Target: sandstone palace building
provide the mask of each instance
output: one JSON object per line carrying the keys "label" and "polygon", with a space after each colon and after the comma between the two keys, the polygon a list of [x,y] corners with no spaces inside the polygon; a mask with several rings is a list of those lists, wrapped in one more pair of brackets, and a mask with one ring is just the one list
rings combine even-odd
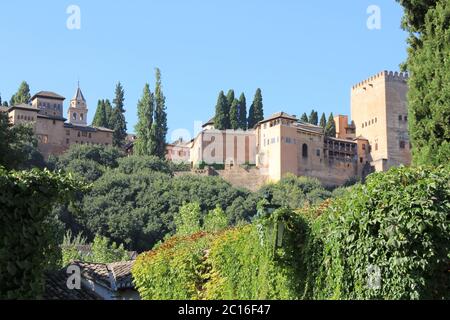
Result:
{"label": "sandstone palace building", "polygon": [[[326,185],[341,185],[350,179],[361,178],[374,171],[385,171],[394,166],[409,165],[411,161],[411,146],[408,133],[408,111],[406,97],[408,91],[406,74],[384,71],[351,87],[351,118],[345,114],[335,116],[336,137],[325,136],[324,128],[300,121],[296,116],[281,112],[275,114],[265,119],[249,130],[215,130],[213,119],[204,124],[200,133],[191,141],[180,140],[166,146],[167,159],[171,161],[189,163],[196,173],[205,174],[217,174],[232,182],[248,187],[271,181],[276,182],[287,174],[317,178]],[[13,124],[28,123],[32,124],[39,142],[38,147],[46,158],[51,154],[61,154],[74,144],[89,144],[112,145],[112,130],[87,126],[88,107],[79,85],[68,107],[67,121],[63,116],[63,103],[65,98],[53,92],[40,92],[34,95],[30,105],[24,104],[13,106],[5,110]],[[132,146],[136,137],[130,135],[126,151],[132,154]]]}
{"label": "sandstone palace building", "polygon": [[67,119],[63,117],[63,105],[65,98],[53,92],[43,91],[36,93],[31,99],[31,104],[22,104],[12,106],[3,110],[9,114],[10,122],[15,125],[29,123],[33,128],[38,140],[38,148],[45,158],[52,154],[59,155],[66,151],[72,144],[85,144],[112,145],[112,135],[113,131],[105,128],[100,128],[89,126],[87,124],[88,106],[79,85],[75,94],[69,105],[68,110]]}
{"label": "sandstone palace building", "polygon": [[[180,145],[181,156],[178,161],[190,161],[193,167],[197,167],[201,164],[222,164],[229,169],[240,170],[240,175],[244,177],[250,172],[262,177],[267,181],[277,181],[289,173],[299,176],[317,177],[325,185],[340,185],[353,178],[361,178],[374,171],[387,171],[391,166],[409,165],[411,161],[411,147],[408,134],[408,114],[406,97],[407,91],[407,74],[384,71],[352,87],[351,92],[351,122],[346,114],[335,116],[336,130],[336,137],[327,137],[322,127],[302,122],[295,116],[279,112],[262,121],[249,131],[233,130],[219,131],[214,129],[214,122],[210,121],[204,125],[203,130],[190,144],[190,152],[186,153],[186,144]],[[246,172],[237,168],[244,165],[255,168]],[[172,146],[171,152],[176,152]]]}

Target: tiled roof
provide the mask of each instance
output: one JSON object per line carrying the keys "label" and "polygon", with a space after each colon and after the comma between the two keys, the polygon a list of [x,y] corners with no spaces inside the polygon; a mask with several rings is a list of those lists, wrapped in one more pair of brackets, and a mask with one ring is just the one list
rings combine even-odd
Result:
{"label": "tiled roof", "polygon": [[212,118],[207,122],[204,124],[203,124],[202,128],[203,128],[210,125],[214,125],[215,123],[214,117]]}
{"label": "tiled roof", "polygon": [[8,111],[14,110],[15,109],[19,109],[31,111],[35,111],[38,112],[39,110],[39,109],[32,106],[33,105],[25,104],[19,104],[17,105],[16,105],[9,107]]}
{"label": "tiled roof", "polygon": [[61,100],[65,100],[65,97],[62,96],[56,93],[48,91],[41,91],[37,93],[30,99],[33,100],[37,97],[49,98]]}
{"label": "tiled roof", "polygon": [[72,100],[74,100],[86,102],[85,98],[84,97],[80,88],[81,87],[78,87],[76,92],[75,95]]}
{"label": "tiled roof", "polygon": [[83,287],[79,290],[75,289],[69,289],[67,286],[68,274],[66,273],[66,269],[59,271],[45,274],[45,289],[43,298],[46,300],[99,300],[100,298],[92,291]]}
{"label": "tiled roof", "polygon": [[270,116],[270,117],[263,120],[259,123],[263,123],[276,119],[281,118],[288,119],[296,121],[299,120],[294,116],[290,115],[284,112],[279,112]]}
{"label": "tiled roof", "polygon": [[111,290],[116,291],[120,289],[130,289],[134,288],[133,283],[131,271],[132,266],[134,265],[134,261],[119,262],[107,264],[88,263],[84,262],[77,261],[72,264],[80,267],[82,271],[82,276],[99,284]]}

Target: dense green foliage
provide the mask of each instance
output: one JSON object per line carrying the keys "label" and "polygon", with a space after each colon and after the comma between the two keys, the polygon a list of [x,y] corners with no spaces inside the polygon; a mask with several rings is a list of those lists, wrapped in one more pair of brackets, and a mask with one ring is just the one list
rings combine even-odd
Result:
{"label": "dense green foliage", "polygon": [[120,82],[116,86],[115,93],[115,97],[113,101],[114,106],[109,123],[110,123],[110,129],[114,130],[113,137],[113,145],[117,147],[121,147],[125,144],[125,140],[127,136],[127,125],[125,117],[125,113],[124,104],[125,99],[124,97],[125,93],[123,88]]}
{"label": "dense green foliage", "polygon": [[92,124],[92,126],[98,127],[109,128],[109,117],[107,114],[105,100],[98,100],[97,108],[94,117]]}
{"label": "dense green foliage", "polygon": [[141,299],[148,300],[198,300],[203,298],[203,285],[205,281],[203,277],[205,270],[203,265],[205,250],[211,240],[211,236],[204,233],[199,233],[186,237],[174,237],[152,251],[139,255],[133,267],[132,272],[136,288],[138,289]]}
{"label": "dense green foliage", "polygon": [[148,84],[145,85],[142,96],[138,103],[138,122],[135,128],[136,129],[137,139],[134,144],[134,154],[142,156],[156,156],[162,159],[165,159],[166,149],[166,137],[168,129],[167,124],[167,117],[165,101],[166,99],[162,90],[161,77],[161,73],[159,69],[156,69],[156,77],[155,94],[152,93]]}
{"label": "dense green foliage", "polygon": [[325,131],[327,121],[325,113],[322,113],[321,119],[320,120],[319,124]]}
{"label": "dense green foliage", "polygon": [[186,202],[197,202],[201,205],[202,216],[220,204],[222,208],[233,207],[238,209],[229,218],[231,223],[247,219],[254,214],[256,203],[247,203],[240,205],[234,202],[247,198],[249,192],[233,188],[220,178],[191,176],[173,177],[169,174],[146,168],[139,169],[139,163],[147,166],[146,161],[135,160],[127,158],[120,161],[119,167],[113,170],[109,170],[99,179],[95,182],[92,191],[83,197],[83,214],[77,217],[77,221],[85,227],[88,235],[99,233],[126,245],[128,249],[141,251],[150,249],[156,243],[164,238],[166,234],[175,232],[173,217]]}
{"label": "dense green foliage", "polygon": [[317,126],[319,122],[318,116],[318,112],[314,110],[312,110],[308,120],[309,120],[309,123]]}
{"label": "dense green foliage", "polygon": [[333,113],[331,113],[328,119],[325,129],[325,135],[329,137],[336,137],[336,124],[334,118]]}
{"label": "dense green foliage", "polygon": [[244,93],[242,93],[239,99],[239,104],[238,102],[239,108],[239,128],[243,130],[246,130],[247,128],[247,109],[246,98]]}
{"label": "dense green foliage", "polygon": [[218,233],[208,234],[203,233],[183,238],[175,237],[150,252],[139,256],[133,271],[136,286],[144,299],[420,299],[449,299],[450,277],[448,273],[450,258],[450,172],[442,168],[396,168],[388,172],[371,175],[365,185],[357,185],[335,200],[323,202],[320,206],[308,207],[297,212],[287,209],[269,210],[273,206],[262,202],[260,214],[252,224]]}
{"label": "dense green foliage", "polygon": [[42,168],[45,164],[42,156],[37,149],[37,140],[34,135],[32,127],[25,125],[19,125],[13,126],[9,123],[8,114],[6,113],[0,112],[0,165],[10,169],[25,169],[33,167],[38,167]]}
{"label": "dense green foliage", "polygon": [[43,293],[43,275],[46,270],[57,265],[59,256],[59,245],[55,236],[55,221],[51,214],[52,206],[57,202],[67,201],[75,191],[83,190],[84,186],[70,177],[59,174],[35,169],[28,171],[7,171],[0,167],[0,299],[36,299]]}
{"label": "dense green foliage", "polygon": [[154,134],[153,118],[154,116],[154,96],[150,89],[149,83],[144,86],[144,87],[142,96],[138,103],[138,122],[135,127],[136,133],[138,138],[134,145],[134,154],[142,156],[149,156],[155,154],[156,146],[154,139],[153,140]]}
{"label": "dense green foliage", "polygon": [[305,224],[302,218],[295,214],[291,210],[279,209],[266,218],[258,220],[251,225],[228,231],[217,237],[211,245],[207,261],[209,268],[209,280],[205,285],[206,299],[223,300],[277,300],[298,299],[301,285],[299,270],[301,271],[298,251],[303,242]]}
{"label": "dense green foliage", "polygon": [[[419,37],[421,44],[410,48],[407,63],[407,68],[411,74],[408,95],[410,134],[413,146],[412,150],[414,163],[418,165],[428,164],[433,165],[448,164],[450,159],[450,62],[448,58],[450,54],[450,1],[438,1],[436,7],[429,10],[425,16],[421,10],[419,20],[425,19]],[[415,20],[416,16],[412,16],[410,12],[407,18]]]}
{"label": "dense green foliage", "polygon": [[273,197],[272,202],[273,204],[292,209],[303,208],[304,206],[315,205],[331,197],[331,192],[327,191],[317,179],[304,177],[298,177],[291,174],[288,174],[275,184],[270,184],[263,187],[262,188],[259,193],[264,194],[270,193]]}
{"label": "dense green foliage", "polygon": [[220,91],[215,110],[214,125],[216,130],[225,130],[230,128],[230,119],[228,111],[228,102],[226,97],[225,96],[223,91]]}
{"label": "dense green foliage", "polygon": [[235,99],[234,99],[231,105],[230,110],[230,128],[234,130],[236,130],[240,129],[239,110],[239,101]]}
{"label": "dense green foliage", "polygon": [[[450,256],[450,172],[444,169],[416,168],[395,168],[388,172],[371,175],[365,185],[358,185],[333,203],[315,223],[311,239],[305,260],[309,266],[308,273],[310,280],[310,298],[322,299],[449,299],[450,277],[448,271]],[[378,287],[377,280],[368,275],[375,270],[379,270]]]}
{"label": "dense green foliage", "polygon": [[438,0],[396,0],[405,8],[405,14],[403,18],[402,24],[404,28],[412,33],[415,33],[423,31],[426,17],[426,15],[430,9],[434,8],[438,2]]}
{"label": "dense green foliage", "polygon": [[253,102],[249,110],[248,121],[248,128],[251,129],[257,124],[261,121],[264,120],[264,112],[263,103],[262,92],[260,88],[258,88],[255,94]]}
{"label": "dense green foliage", "polygon": [[20,85],[18,91],[11,97],[10,104],[12,106],[22,104],[29,104],[31,99],[30,90],[28,83],[24,80]]}
{"label": "dense green foliage", "polygon": [[189,203],[180,207],[179,212],[175,213],[174,218],[174,222],[176,229],[176,234],[180,236],[186,236],[197,233],[201,230],[200,222],[201,214],[201,209],[199,203]]}
{"label": "dense green foliage", "polygon": [[110,243],[108,238],[96,235],[91,246],[90,244],[91,250],[87,252],[80,250],[80,246],[87,246],[87,238],[82,237],[81,233],[72,238],[72,234],[69,230],[64,237],[63,244],[61,245],[62,253],[62,267],[65,267],[74,261],[80,261],[94,263],[110,263],[122,261],[127,261],[129,258],[128,252],[124,248],[123,244],[118,245],[114,242]]}

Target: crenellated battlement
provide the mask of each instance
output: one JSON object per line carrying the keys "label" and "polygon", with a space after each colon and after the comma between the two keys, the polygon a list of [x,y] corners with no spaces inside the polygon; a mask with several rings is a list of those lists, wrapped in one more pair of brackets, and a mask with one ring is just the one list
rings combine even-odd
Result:
{"label": "crenellated battlement", "polygon": [[352,86],[352,90],[359,89],[357,88],[365,87],[369,85],[373,82],[379,79],[383,78],[387,81],[407,81],[409,77],[408,73],[388,71],[385,70],[359,83]]}

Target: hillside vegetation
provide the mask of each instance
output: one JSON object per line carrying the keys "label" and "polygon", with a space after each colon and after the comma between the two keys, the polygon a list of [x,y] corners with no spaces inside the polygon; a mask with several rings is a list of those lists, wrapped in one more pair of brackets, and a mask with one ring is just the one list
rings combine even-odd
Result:
{"label": "hillside vegetation", "polygon": [[397,168],[385,173],[371,175],[364,185],[354,186],[351,191],[320,205],[296,211],[280,208],[270,214],[270,203],[260,206],[258,217],[250,224],[216,233],[201,232],[190,236],[172,238],[154,250],[139,256],[133,271],[136,285],[143,299],[421,299],[450,299],[450,277],[448,272],[450,264],[450,173],[448,169],[416,168]]}

